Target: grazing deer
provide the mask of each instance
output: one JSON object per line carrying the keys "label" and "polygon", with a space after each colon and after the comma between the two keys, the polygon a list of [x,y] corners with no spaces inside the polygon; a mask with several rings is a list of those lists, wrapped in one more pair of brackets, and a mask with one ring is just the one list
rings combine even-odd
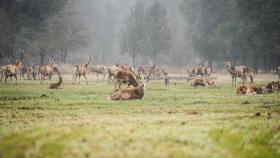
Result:
{"label": "grazing deer", "polygon": [[[9,76],[12,82],[12,77],[16,77],[15,78],[17,82],[17,75],[20,70],[21,66],[22,66],[23,54],[24,50],[22,48],[21,50],[21,56],[20,60],[16,60],[16,63],[15,64],[11,64],[5,65],[1,67],[2,72],[2,76],[1,79],[2,81],[2,77],[5,76],[5,82],[7,85],[7,80]],[[14,54],[11,55],[14,57]]]}
{"label": "grazing deer", "polygon": [[80,77],[83,76],[85,78],[86,82],[87,85],[88,83],[86,75],[88,72],[89,65],[91,61],[91,57],[90,57],[88,62],[89,63],[85,64],[76,65],[73,69],[74,74],[73,75],[73,84],[77,82],[76,81],[77,77],[79,77],[78,84],[80,83]]}
{"label": "grazing deer", "polygon": [[229,62],[226,62],[228,72],[229,72],[232,77],[232,88],[234,83],[235,83],[235,88],[236,86],[236,80],[237,78],[241,78],[242,80],[243,85],[247,80],[247,75],[249,75],[251,80],[251,83],[253,83],[253,76],[251,68],[241,65],[242,66],[231,66],[231,62],[227,61]]}
{"label": "grazing deer", "polygon": [[141,100],[143,98],[145,89],[145,84],[143,83],[141,83],[136,87],[121,89],[117,89],[111,94],[110,99],[113,100],[130,100],[139,99]]}
{"label": "grazing deer", "polygon": [[243,85],[238,88],[236,93],[239,94],[245,94],[250,95],[259,94],[263,94],[263,88],[259,87],[257,87],[249,85],[250,86],[246,85]]}
{"label": "grazing deer", "polygon": [[100,79],[98,78],[100,73],[101,74],[103,75],[103,81],[105,79],[106,71],[107,67],[106,69],[106,66],[102,65],[98,65],[96,66],[92,66],[90,70],[91,72],[96,73],[98,81]]}
{"label": "grazing deer", "polygon": [[54,73],[59,73],[56,70],[59,70],[56,68],[55,70],[54,62],[55,64],[55,57],[53,56],[54,57],[50,58],[51,63],[47,65],[43,65],[39,67],[39,71],[41,76],[41,84],[43,84],[46,79],[46,77],[49,77],[49,81],[51,80]]}

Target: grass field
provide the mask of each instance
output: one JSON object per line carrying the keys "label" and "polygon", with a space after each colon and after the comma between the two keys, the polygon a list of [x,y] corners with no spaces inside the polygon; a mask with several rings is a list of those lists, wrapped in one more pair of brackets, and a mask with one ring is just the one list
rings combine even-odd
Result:
{"label": "grass field", "polygon": [[[120,157],[124,158],[133,157],[201,157],[234,158],[239,157],[246,158],[250,157],[269,158],[275,158],[280,157],[280,93],[250,96],[235,95],[235,89],[231,87],[231,78],[227,76],[219,76],[217,87],[213,89],[203,88],[194,88],[182,81],[172,81],[168,87],[164,86],[163,81],[154,81],[146,84],[146,92],[143,100],[129,101],[111,101],[106,99],[115,87],[104,82],[93,82],[91,77],[91,82],[86,86],[84,82],[79,85],[72,85],[67,80],[63,90],[49,90],[47,85],[41,85],[39,81],[22,81],[17,85],[0,83],[0,158],[19,157],[44,157],[48,158],[65,157],[83,157],[87,158],[92,157]],[[256,82],[260,84],[264,84],[271,80],[276,80],[276,76],[270,76],[266,77],[260,76]]]}

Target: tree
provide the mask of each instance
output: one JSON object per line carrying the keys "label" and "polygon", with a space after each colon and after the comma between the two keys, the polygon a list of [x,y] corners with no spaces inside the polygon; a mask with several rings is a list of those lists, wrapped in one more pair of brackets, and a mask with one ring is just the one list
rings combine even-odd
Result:
{"label": "tree", "polygon": [[149,54],[154,63],[157,63],[157,56],[160,54],[167,54],[171,45],[171,40],[170,29],[168,25],[167,12],[166,8],[159,2],[161,1],[156,0],[151,7],[148,8],[146,15],[147,41],[146,43],[150,54]]}
{"label": "tree", "polygon": [[132,58],[133,66],[134,68],[136,65],[136,58],[140,53],[144,53],[146,48],[145,49],[146,39],[146,34],[145,15],[145,7],[143,1],[139,1],[141,2],[136,3],[135,7],[131,9],[131,12],[127,19],[125,28],[122,32],[121,49],[122,53],[127,54]]}

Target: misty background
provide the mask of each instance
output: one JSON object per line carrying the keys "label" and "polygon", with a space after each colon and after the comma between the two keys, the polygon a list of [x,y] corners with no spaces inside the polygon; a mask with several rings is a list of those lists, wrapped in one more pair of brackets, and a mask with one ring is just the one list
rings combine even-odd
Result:
{"label": "misty background", "polygon": [[15,58],[11,55],[19,56],[20,47],[24,49],[24,64],[29,65],[47,64],[52,56],[55,56],[57,64],[74,64],[87,62],[89,57],[93,57],[93,65],[100,64],[109,65],[117,63],[127,63],[136,67],[142,65],[150,65],[154,64],[173,67],[197,66],[203,58],[207,60],[205,64],[216,69],[224,67],[224,61],[229,60],[236,64],[248,65],[265,72],[275,71],[277,65],[280,65],[280,1],[274,0],[245,1],[241,0],[125,0],[36,0],[0,0],[0,64],[15,63]]}

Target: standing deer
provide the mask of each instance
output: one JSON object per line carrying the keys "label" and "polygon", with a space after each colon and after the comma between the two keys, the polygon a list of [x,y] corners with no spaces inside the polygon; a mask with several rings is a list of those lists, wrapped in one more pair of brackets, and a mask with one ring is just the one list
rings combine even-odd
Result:
{"label": "standing deer", "polygon": [[29,67],[28,65],[27,72],[27,79],[30,80],[33,78],[35,80],[36,80],[36,76],[37,72],[35,69],[36,68],[32,65],[30,65]]}
{"label": "standing deer", "polygon": [[41,84],[43,84],[46,79],[46,77],[49,77],[49,81],[50,81],[52,77],[55,72],[58,73],[56,70],[58,69],[54,69],[55,67],[54,65],[55,61],[55,57],[53,56],[54,57],[50,58],[51,63],[47,65],[45,65],[39,66],[39,70],[41,77]]}
{"label": "standing deer", "polygon": [[121,84],[126,83],[128,83],[128,87],[129,86],[133,85],[134,87],[138,87],[138,81],[136,77],[132,71],[126,71],[122,70],[118,72],[117,71],[115,86],[115,88],[117,83],[119,86],[119,88],[121,88]]}
{"label": "standing deer", "polygon": [[106,71],[107,67],[106,69],[106,66],[102,65],[98,65],[96,66],[92,66],[90,70],[92,72],[96,73],[98,81],[99,79],[99,74],[102,74],[103,76],[103,81],[105,79]]}
{"label": "standing deer", "polygon": [[237,78],[241,78],[242,80],[243,85],[246,81],[247,83],[247,75],[249,75],[251,80],[251,84],[253,81],[253,76],[251,68],[250,68],[246,66],[241,65],[239,66],[231,66],[231,62],[227,61],[226,63],[228,72],[229,72],[232,77],[232,88],[234,83],[235,83],[235,88],[236,86],[236,80]]}
{"label": "standing deer", "polygon": [[[17,83],[17,75],[20,70],[21,66],[22,66],[23,54],[24,50],[23,49],[19,49],[21,50],[21,56],[20,60],[16,60],[16,63],[15,64],[11,64],[5,65],[1,67],[2,73],[1,79],[2,81],[2,77],[5,76],[5,82],[7,85],[7,80],[9,76],[12,82],[12,77],[15,77]],[[15,57],[13,53],[12,55],[14,57]]]}
{"label": "standing deer", "polygon": [[20,75],[19,73],[20,77],[20,80],[23,80],[21,79],[25,80],[25,74],[27,74],[28,68],[27,66],[21,66],[20,71]]}
{"label": "standing deer", "polygon": [[88,62],[87,64],[83,64],[77,65],[73,68],[73,74],[74,72],[73,77],[73,84],[77,82],[76,81],[77,77],[79,77],[78,84],[80,83],[80,77],[83,76],[84,76],[85,80],[86,80],[86,84],[88,84],[87,78],[86,75],[88,72],[89,65],[91,61],[91,57],[90,57]]}

